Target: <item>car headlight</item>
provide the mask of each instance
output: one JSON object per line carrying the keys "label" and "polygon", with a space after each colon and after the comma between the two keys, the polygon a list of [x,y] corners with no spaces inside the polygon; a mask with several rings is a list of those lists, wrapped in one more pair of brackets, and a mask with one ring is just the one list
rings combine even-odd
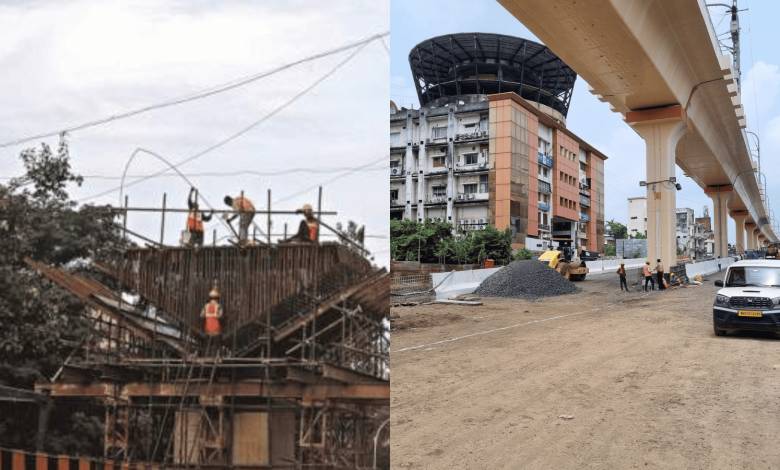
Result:
{"label": "car headlight", "polygon": [[[730,298],[726,296],[722,295],[716,295],[715,304],[718,305],[728,305]],[[780,301],[780,298],[776,300]]]}
{"label": "car headlight", "polygon": [[780,306],[780,297],[771,300],[773,309],[774,308],[778,308],[776,307]]}

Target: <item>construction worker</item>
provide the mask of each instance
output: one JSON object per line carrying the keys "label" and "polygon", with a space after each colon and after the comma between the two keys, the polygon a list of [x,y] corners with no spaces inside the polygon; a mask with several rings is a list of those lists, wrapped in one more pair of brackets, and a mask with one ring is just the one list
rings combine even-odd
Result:
{"label": "construction worker", "polygon": [[195,188],[192,187],[188,196],[188,204],[189,210],[187,222],[187,229],[190,235],[189,245],[203,246],[204,234],[203,222],[209,222],[213,214],[212,210],[208,215],[201,213],[197,200],[197,193]]}
{"label": "construction worker", "polygon": [[306,242],[313,241],[317,241],[317,233],[319,229],[319,225],[318,221],[314,215],[312,206],[310,204],[306,204],[300,209],[296,210],[296,213],[301,213],[304,215],[305,219],[301,221],[299,228],[297,233],[291,237],[284,240],[285,242],[294,241],[302,241]]}
{"label": "construction worker", "polygon": [[229,196],[225,196],[224,200],[224,204],[239,212],[227,218],[228,223],[232,222],[236,217],[240,217],[239,222],[239,244],[244,245],[248,237],[248,229],[255,215],[255,209],[253,204],[247,198],[240,196],[234,199]]}
{"label": "construction worker", "polygon": [[718,256],[718,270],[720,273],[721,269],[721,256]]}
{"label": "construction worker", "polygon": [[664,268],[662,264],[660,259],[657,259],[657,264],[654,270],[656,271],[656,278],[659,286],[659,290],[665,290]]}
{"label": "construction worker", "polygon": [[619,267],[617,271],[620,277],[620,280],[621,292],[623,289],[625,285],[625,290],[628,291],[628,288],[626,278],[626,271],[624,266],[625,262],[621,262]]}
{"label": "construction worker", "polygon": [[646,260],[646,264],[643,268],[643,275],[645,279],[644,290],[647,291],[648,282],[651,286],[651,290],[655,291],[655,284],[652,273],[649,266],[651,261]]}
{"label": "construction worker", "polygon": [[222,306],[219,302],[219,291],[215,285],[209,293],[210,301],[203,308],[200,312],[200,316],[203,320],[203,332],[208,340],[206,347],[206,356],[210,356],[213,352],[217,351],[220,345],[219,342],[220,335],[222,334]]}

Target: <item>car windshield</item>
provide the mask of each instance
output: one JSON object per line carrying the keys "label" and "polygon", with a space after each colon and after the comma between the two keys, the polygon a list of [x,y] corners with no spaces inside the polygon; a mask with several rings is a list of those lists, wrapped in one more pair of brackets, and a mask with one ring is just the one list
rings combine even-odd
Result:
{"label": "car windshield", "polygon": [[756,267],[747,266],[743,267],[732,267],[729,271],[725,286],[728,287],[753,286],[758,287],[780,287],[780,267]]}

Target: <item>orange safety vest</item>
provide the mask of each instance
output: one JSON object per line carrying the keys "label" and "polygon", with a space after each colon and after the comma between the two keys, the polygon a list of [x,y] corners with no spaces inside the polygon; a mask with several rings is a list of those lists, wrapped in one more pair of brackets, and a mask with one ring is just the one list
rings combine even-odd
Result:
{"label": "orange safety vest", "polygon": [[187,227],[189,231],[204,232],[203,225],[201,216],[201,212],[198,210],[193,210],[188,213]]}
{"label": "orange safety vest", "polygon": [[309,234],[309,239],[313,241],[317,240],[317,235],[318,225],[316,221],[312,222],[308,222]]}
{"label": "orange safety vest", "polygon": [[221,334],[221,327],[220,320],[221,306],[215,302],[209,302],[204,308],[205,320],[204,329],[206,334],[211,335],[217,335]]}

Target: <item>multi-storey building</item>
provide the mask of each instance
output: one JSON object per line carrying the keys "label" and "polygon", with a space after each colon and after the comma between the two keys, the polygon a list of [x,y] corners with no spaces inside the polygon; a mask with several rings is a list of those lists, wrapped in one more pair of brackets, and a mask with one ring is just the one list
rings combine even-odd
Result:
{"label": "multi-storey building", "polygon": [[646,196],[629,198],[628,199],[628,213],[627,228],[628,236],[633,236],[640,234],[647,236],[647,205]]}
{"label": "multi-storey building", "polygon": [[489,224],[500,230],[510,227],[513,235],[513,248],[527,247],[536,251],[547,249],[556,244],[555,238],[579,240],[578,245],[593,251],[600,251],[604,244],[604,162],[607,157],[566,128],[566,116],[576,74],[542,44],[514,37],[479,33],[440,36],[417,45],[408,56],[422,108],[416,110],[403,108],[390,115],[391,218],[442,221],[467,230],[482,230]]}

